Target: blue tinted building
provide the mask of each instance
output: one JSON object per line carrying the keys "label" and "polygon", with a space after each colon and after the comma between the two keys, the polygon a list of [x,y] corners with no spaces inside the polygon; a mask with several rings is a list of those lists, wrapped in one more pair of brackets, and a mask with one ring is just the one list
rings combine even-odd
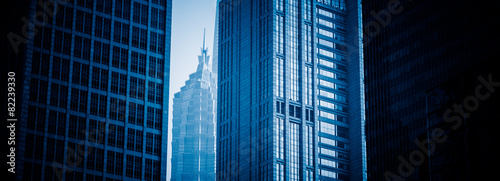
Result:
{"label": "blue tinted building", "polygon": [[278,0],[271,1],[259,0],[243,0],[239,1],[221,0],[218,5],[218,71],[217,164],[217,180],[366,180],[366,169],[364,123],[364,96],[361,18],[361,8],[360,1],[350,0]]}
{"label": "blue tinted building", "polygon": [[35,1],[31,1],[29,18],[30,22],[47,22],[36,26],[37,31],[34,37],[28,40],[23,71],[23,82],[18,82],[23,95],[19,112],[19,129],[18,162],[17,179],[22,180],[166,180],[167,142],[167,121],[169,80],[171,7],[172,1],[168,0],[60,0],[56,2],[58,8],[55,15],[51,11],[52,5],[41,6]]}
{"label": "blue tinted building", "polygon": [[174,95],[173,102],[172,138],[171,181],[208,180],[215,180],[215,156],[216,150],[215,146],[216,132],[215,127],[216,115],[217,87],[216,83],[217,75],[212,70],[212,63],[207,53],[208,49],[203,45],[199,58],[199,64],[196,72],[190,75],[189,78],[179,92]]}

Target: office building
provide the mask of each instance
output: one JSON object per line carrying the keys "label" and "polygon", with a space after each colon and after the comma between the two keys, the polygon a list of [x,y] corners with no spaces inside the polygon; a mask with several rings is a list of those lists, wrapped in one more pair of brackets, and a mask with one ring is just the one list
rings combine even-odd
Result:
{"label": "office building", "polygon": [[[365,28],[364,34],[366,82],[366,125],[368,172],[368,179],[375,181],[400,179],[409,180],[480,180],[495,173],[484,165],[495,164],[490,160],[493,156],[492,137],[492,120],[498,120],[499,116],[494,114],[492,110],[498,110],[498,96],[482,85],[486,82],[498,82],[500,76],[493,69],[497,51],[499,23],[489,19],[499,19],[496,11],[499,3],[474,3],[467,1],[363,1],[363,17]],[[487,94],[491,96],[474,99],[475,95]]]}
{"label": "office building", "polygon": [[[17,153],[18,157],[16,178],[20,180],[165,180],[167,160],[167,123],[170,58],[170,44],[172,1],[168,0],[60,0],[56,1],[32,1],[25,6],[30,10],[27,20],[35,23],[34,36],[27,40],[23,70],[18,72],[18,76],[23,78],[22,83],[17,81],[22,104],[18,104],[19,126]],[[57,10],[53,10],[53,2],[57,3]]]}
{"label": "office building", "polygon": [[218,5],[218,72],[217,163],[217,180],[366,180],[366,169],[364,123],[364,96],[361,18],[361,1],[347,0],[276,0],[272,1],[258,0],[243,0],[239,1],[221,0]]}
{"label": "office building", "polygon": [[208,54],[208,48],[205,48],[205,41],[201,50],[201,54],[198,58],[199,62],[196,72],[190,75],[184,86],[174,96],[173,101],[172,138],[171,181],[207,180],[215,180],[215,156],[216,150],[215,146],[216,132],[215,128],[216,114],[217,87],[216,82],[217,75],[212,72],[212,63]]}

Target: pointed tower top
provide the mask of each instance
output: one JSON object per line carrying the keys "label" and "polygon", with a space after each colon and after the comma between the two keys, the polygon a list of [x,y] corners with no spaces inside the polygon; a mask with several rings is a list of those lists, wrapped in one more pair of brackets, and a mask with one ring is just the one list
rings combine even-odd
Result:
{"label": "pointed tower top", "polygon": [[203,42],[203,50],[205,50],[205,27],[204,29]]}

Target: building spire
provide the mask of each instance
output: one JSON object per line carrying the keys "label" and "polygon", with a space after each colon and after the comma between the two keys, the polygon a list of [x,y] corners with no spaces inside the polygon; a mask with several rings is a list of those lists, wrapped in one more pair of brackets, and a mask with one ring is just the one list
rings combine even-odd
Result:
{"label": "building spire", "polygon": [[203,42],[203,51],[205,51],[205,32],[206,28],[204,28]]}
{"label": "building spire", "polygon": [[203,41],[203,43],[201,51],[201,55],[199,57],[199,68],[206,68],[210,67],[210,70],[212,65],[211,64],[210,57],[207,55],[208,49],[205,44],[206,42],[206,28],[204,28]]}

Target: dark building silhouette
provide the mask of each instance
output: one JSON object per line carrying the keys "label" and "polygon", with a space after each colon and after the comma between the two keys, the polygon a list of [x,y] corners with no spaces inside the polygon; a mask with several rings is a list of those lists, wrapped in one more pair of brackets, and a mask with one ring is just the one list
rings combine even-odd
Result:
{"label": "dark building silhouette", "polygon": [[23,22],[33,27],[27,31],[29,36],[23,35],[23,31],[13,31],[18,37],[23,37],[27,40],[19,46],[10,45],[8,35],[2,46],[10,51],[10,55],[18,56],[18,68],[8,71],[16,71],[18,102],[16,110],[17,125],[16,148],[16,180],[165,180],[167,160],[167,125],[170,53],[171,0],[72,0],[38,1],[33,0],[14,6],[27,11],[15,13],[13,22],[21,24],[19,28],[23,28]]}
{"label": "dark building silhouette", "polygon": [[500,7],[498,2],[444,1],[425,0],[421,1],[391,0],[393,1],[363,1],[365,75],[366,91],[366,126],[368,169],[368,179],[373,181],[401,179],[412,180],[476,180],[495,173],[485,165],[492,164],[493,153],[492,122],[500,117],[494,111],[498,110],[498,91],[494,92],[493,88],[498,89],[500,85],[493,83],[487,87],[485,82],[500,82],[500,76],[493,63],[498,56],[499,26],[497,9]]}

